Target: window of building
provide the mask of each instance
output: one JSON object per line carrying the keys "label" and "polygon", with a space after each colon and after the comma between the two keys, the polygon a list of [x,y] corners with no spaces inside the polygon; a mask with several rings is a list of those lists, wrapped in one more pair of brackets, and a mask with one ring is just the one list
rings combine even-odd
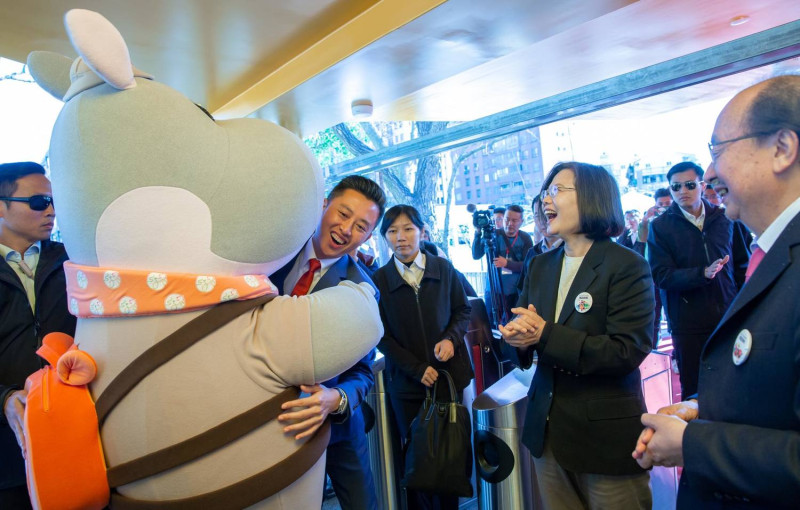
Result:
{"label": "window of building", "polygon": [[469,200],[471,199],[471,191],[467,190],[469,191],[466,191],[466,199]]}

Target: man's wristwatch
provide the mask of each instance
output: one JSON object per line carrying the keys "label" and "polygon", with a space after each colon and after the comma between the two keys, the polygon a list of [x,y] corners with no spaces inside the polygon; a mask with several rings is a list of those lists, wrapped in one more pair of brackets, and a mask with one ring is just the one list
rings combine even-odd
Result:
{"label": "man's wristwatch", "polygon": [[340,396],[340,402],[338,408],[331,414],[338,415],[344,414],[348,406],[348,398],[345,392],[340,388],[336,387],[335,389],[339,392]]}

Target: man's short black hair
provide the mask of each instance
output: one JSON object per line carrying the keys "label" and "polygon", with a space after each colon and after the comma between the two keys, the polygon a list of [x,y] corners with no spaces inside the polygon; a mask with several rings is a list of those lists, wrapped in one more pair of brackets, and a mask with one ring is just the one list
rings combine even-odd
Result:
{"label": "man's short black hair", "polygon": [[618,236],[624,230],[624,221],[618,185],[613,176],[604,168],[600,166],[578,162],[567,162],[556,164],[549,173],[542,186],[543,190],[548,188],[557,174],[563,170],[572,170],[575,174],[575,184],[580,222],[581,232],[590,239],[595,240]]}
{"label": "man's short black hair", "polygon": [[514,212],[518,213],[522,215],[524,213],[523,209],[520,205],[514,204],[507,206],[506,212],[511,211],[509,212]]}
{"label": "man's short black hair", "polygon": [[684,161],[675,165],[671,167],[667,174],[667,181],[671,183],[671,178],[674,174],[692,170],[695,172],[699,180],[703,180],[704,170],[700,166],[693,162],[688,161]]}
{"label": "man's short black hair", "polygon": [[386,195],[379,185],[374,181],[365,177],[356,175],[352,175],[344,178],[331,190],[327,198],[329,202],[342,194],[349,189],[360,193],[377,205],[379,209],[379,215],[377,220],[379,222],[384,213],[386,204]]}
{"label": "man's short black hair", "polygon": [[653,197],[655,202],[656,201],[660,198],[665,197],[670,197],[671,199],[671,195],[670,192],[668,188],[661,188],[656,190]]}
{"label": "man's short black hair", "polygon": [[403,204],[392,206],[385,214],[379,231],[384,238],[388,230],[400,215],[404,214],[409,218],[411,222],[421,230],[424,228],[425,224],[418,210],[411,205]]}
{"label": "man's short black hair", "polygon": [[800,139],[800,75],[786,75],[773,78],[764,83],[763,87],[756,95],[749,107],[744,124],[748,133],[766,133],[756,138],[763,138],[783,129],[787,129],[795,132]]}
{"label": "man's short black hair", "polygon": [[10,163],[0,164],[0,196],[9,197],[13,195],[17,189],[17,180],[28,175],[37,174],[45,175],[45,170],[43,166],[37,163],[31,162],[16,162]]}
{"label": "man's short black hair", "polygon": [[504,207],[495,207],[493,211],[494,214],[505,214],[506,210],[506,208]]}
{"label": "man's short black hair", "polygon": [[634,209],[632,209],[630,210],[624,211],[625,216],[626,215],[630,214],[639,216],[641,214],[638,210]]}

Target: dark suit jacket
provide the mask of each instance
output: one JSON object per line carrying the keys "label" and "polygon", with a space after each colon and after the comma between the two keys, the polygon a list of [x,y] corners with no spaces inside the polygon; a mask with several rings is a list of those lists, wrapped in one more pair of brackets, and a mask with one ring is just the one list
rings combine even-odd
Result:
{"label": "dark suit jacket", "polygon": [[[355,365],[340,375],[321,384],[329,388],[336,387],[341,388],[348,396],[348,411],[342,415],[331,415],[332,424],[330,444],[352,437],[356,434],[364,434],[364,420],[360,407],[374,383],[374,375],[371,367],[375,357],[375,350],[373,349]],[[337,286],[342,280],[348,280],[357,283],[367,282],[377,290],[372,282],[349,256],[345,255],[332,265],[318,282],[311,292]],[[285,279],[295,262],[296,257],[271,276],[270,280],[277,286],[280,294],[284,294],[283,284]]]}
{"label": "dark suit jacket", "polygon": [[[606,239],[594,242],[581,265],[567,296],[559,318],[554,320],[558,288],[564,252],[563,246],[533,258],[529,270],[538,277],[526,279],[517,307],[533,304],[546,322],[539,344],[524,351],[508,348],[512,357],[516,356],[522,368],[530,366],[534,352],[538,353],[538,364],[530,390],[522,441],[536,457],[541,457],[546,433],[555,458],[563,468],[577,472],[613,475],[634,474],[642,472],[630,454],[641,430],[640,415],[645,409],[638,367],[651,350],[654,314],[654,298],[649,265],[640,255]],[[577,312],[573,303],[580,292],[589,292],[594,302],[586,313]]]}
{"label": "dark suit jacket", "polygon": [[[734,301],[707,343],[701,357],[699,385],[699,418],[689,423],[683,438],[684,467],[678,498],[678,508],[797,508],[800,503],[800,305],[800,214],[789,224],[766,255],[751,278]],[[738,366],[732,363],[732,350],[737,335],[746,328],[752,336],[752,350],[744,363]]]}
{"label": "dark suit jacket", "polygon": [[[52,332],[61,332],[74,335],[76,320],[68,311],[65,277],[62,264],[68,259],[62,243],[42,241],[34,282],[36,299],[35,314],[31,312],[29,300],[20,279],[8,263],[0,259],[0,406],[11,392],[23,388],[27,377],[47,363],[35,353],[44,336]],[[15,437],[5,418],[5,414],[0,409],[0,489],[25,485],[25,468],[23,458]]]}

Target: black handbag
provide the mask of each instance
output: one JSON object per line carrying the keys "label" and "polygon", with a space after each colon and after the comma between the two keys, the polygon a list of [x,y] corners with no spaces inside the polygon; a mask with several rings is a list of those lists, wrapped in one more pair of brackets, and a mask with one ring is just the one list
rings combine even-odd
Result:
{"label": "black handbag", "polygon": [[[444,370],[438,370],[439,376],[431,392],[431,388],[426,388],[426,398],[418,414],[411,423],[405,458],[405,475],[401,482],[402,487],[418,491],[463,497],[470,497],[474,494],[471,483],[472,467],[471,423],[468,409],[458,402],[454,382],[449,373]],[[437,385],[445,377],[449,386],[450,400],[441,402],[437,400]]]}

